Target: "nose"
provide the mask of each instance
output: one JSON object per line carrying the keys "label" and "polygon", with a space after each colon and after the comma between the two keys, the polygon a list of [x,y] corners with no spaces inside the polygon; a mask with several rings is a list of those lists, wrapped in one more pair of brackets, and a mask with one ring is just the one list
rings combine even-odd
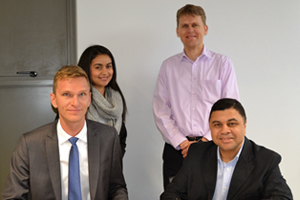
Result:
{"label": "nose", "polygon": [[72,104],[73,106],[77,106],[79,103],[78,96],[76,95],[74,95],[72,99]]}
{"label": "nose", "polygon": [[222,126],[221,134],[222,132],[222,134],[226,134],[230,133],[230,129],[227,125],[223,125],[225,126]]}
{"label": "nose", "polygon": [[191,26],[189,26],[188,29],[189,32],[193,31],[193,27]]}
{"label": "nose", "polygon": [[104,75],[108,74],[108,70],[105,68],[103,68],[100,73],[100,74],[104,74]]}

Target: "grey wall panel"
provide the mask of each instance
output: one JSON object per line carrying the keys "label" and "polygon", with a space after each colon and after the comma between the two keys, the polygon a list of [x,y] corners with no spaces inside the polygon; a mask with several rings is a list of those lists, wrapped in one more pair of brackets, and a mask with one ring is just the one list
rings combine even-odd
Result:
{"label": "grey wall panel", "polygon": [[45,0],[41,1],[31,0],[22,1],[18,0],[0,0],[0,22],[1,26],[0,33],[0,74],[13,74],[17,71],[24,70],[24,71],[33,70],[45,75],[54,74],[63,65],[72,63],[76,64],[75,52],[72,52],[73,56],[70,55],[70,51],[74,51],[75,43],[68,39],[72,36],[72,41],[75,41],[75,31],[69,30],[71,29],[75,30],[75,14],[73,1],[51,0]]}
{"label": "grey wall panel", "polygon": [[50,99],[50,93],[52,90],[52,85],[46,85],[42,86],[38,85],[18,86],[0,86],[0,92],[1,96],[0,101],[0,108],[1,112],[0,119],[0,157],[1,161],[0,168],[0,193],[2,193],[3,187],[6,180],[8,174],[10,161],[12,152],[14,149],[20,136],[24,133],[37,127],[47,123],[53,121],[55,117],[55,113],[52,111]]}
{"label": "grey wall panel", "polygon": [[[44,0],[40,1],[36,0],[0,0],[0,103],[0,185],[0,194],[2,193],[4,184],[6,180],[8,173],[11,154],[21,134],[54,120],[55,114],[52,110],[50,99],[50,92],[52,92],[52,80],[55,73],[62,65],[76,64],[76,45],[75,22],[75,0]],[[21,71],[35,71],[39,74],[34,78],[24,74],[15,74]]]}

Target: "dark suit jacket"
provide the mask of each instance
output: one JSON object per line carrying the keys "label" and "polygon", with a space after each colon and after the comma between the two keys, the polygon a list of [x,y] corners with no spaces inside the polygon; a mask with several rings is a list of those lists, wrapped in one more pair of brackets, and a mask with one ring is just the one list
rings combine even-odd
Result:
{"label": "dark suit jacket", "polygon": [[[33,200],[48,200],[52,199],[61,200],[61,187],[60,164],[56,122],[45,125],[21,136],[19,143],[13,153],[10,169],[10,173],[3,192],[2,199],[28,199],[28,192]],[[114,128],[106,125],[87,120],[87,126],[88,160],[89,166],[89,181],[91,200],[105,200],[110,199],[119,200],[128,199],[126,186],[122,171],[122,159],[119,138]]]}
{"label": "dark suit jacket", "polygon": [[[274,152],[256,144],[245,137],[245,142],[240,156],[233,173],[228,193],[227,200],[245,200],[268,199],[292,199],[292,194],[286,182],[282,176],[279,168],[279,164],[281,160],[281,156]],[[200,142],[191,145],[187,156],[184,160],[183,166],[174,179],[173,182],[168,185],[165,192],[161,195],[161,199],[166,200],[170,199],[175,200],[175,199],[202,200],[212,199],[213,197],[216,184],[217,174],[217,146],[211,141],[209,142]]]}

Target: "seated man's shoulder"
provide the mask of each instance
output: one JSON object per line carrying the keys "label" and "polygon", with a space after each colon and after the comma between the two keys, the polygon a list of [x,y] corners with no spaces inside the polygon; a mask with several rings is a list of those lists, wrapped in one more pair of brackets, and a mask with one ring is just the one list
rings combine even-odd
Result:
{"label": "seated man's shoulder", "polygon": [[[48,124],[43,125],[27,132],[21,135],[21,136],[18,141],[19,146],[28,147],[29,147],[32,149],[39,148],[45,146],[46,138],[53,138],[56,132],[56,127],[57,121],[55,121]],[[27,145],[23,146],[23,144],[25,144]]]}
{"label": "seated man's shoulder", "polygon": [[90,129],[95,130],[93,129],[101,131],[101,134],[110,135],[113,133],[117,134],[116,129],[113,127],[103,123],[97,122],[90,120],[87,119],[86,122],[87,120],[87,127]]}
{"label": "seated man's shoulder", "polygon": [[57,130],[56,129],[57,120],[53,122],[49,123],[36,128],[23,134],[25,138],[32,138],[30,137],[36,138],[37,134],[39,136],[45,136],[49,134],[49,132]]}
{"label": "seated man's shoulder", "polygon": [[281,161],[281,155],[276,152],[270,149],[260,145],[256,144],[254,141],[250,140],[249,140],[252,146],[252,150],[253,154],[255,157],[260,157],[258,158],[268,160],[272,159],[276,159],[278,163],[279,162]]}

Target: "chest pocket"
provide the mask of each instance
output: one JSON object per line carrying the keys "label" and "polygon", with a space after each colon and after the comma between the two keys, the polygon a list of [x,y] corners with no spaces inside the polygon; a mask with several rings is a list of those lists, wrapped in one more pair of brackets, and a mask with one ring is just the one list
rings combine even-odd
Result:
{"label": "chest pocket", "polygon": [[200,90],[201,97],[203,100],[212,104],[214,103],[221,98],[222,88],[222,81],[220,80],[202,80],[201,83],[201,92]]}

